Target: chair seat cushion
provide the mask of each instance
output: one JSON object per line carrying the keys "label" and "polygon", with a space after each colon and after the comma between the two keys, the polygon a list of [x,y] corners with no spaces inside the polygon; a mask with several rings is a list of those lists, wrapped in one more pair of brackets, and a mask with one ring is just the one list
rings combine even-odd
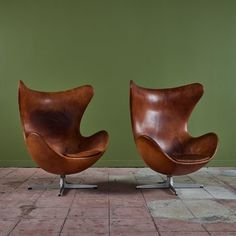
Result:
{"label": "chair seat cushion", "polygon": [[185,163],[192,163],[206,161],[211,157],[197,154],[179,154],[177,155],[171,155],[171,156],[175,161]]}
{"label": "chair seat cushion", "polygon": [[76,153],[64,154],[68,157],[75,158],[83,158],[95,156],[101,153],[101,150],[97,149],[93,149],[91,150],[83,151]]}

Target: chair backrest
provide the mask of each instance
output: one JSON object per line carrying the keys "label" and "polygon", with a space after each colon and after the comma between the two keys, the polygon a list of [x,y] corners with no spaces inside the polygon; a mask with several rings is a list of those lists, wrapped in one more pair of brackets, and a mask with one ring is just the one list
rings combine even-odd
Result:
{"label": "chair backrest", "polygon": [[139,87],[132,80],[130,83],[130,106],[131,118],[133,133],[135,139],[141,135],[147,135],[156,141],[163,150],[169,154],[177,154],[183,151],[182,143],[190,137],[187,130],[187,122],[194,107],[203,94],[203,85],[196,83],[174,88],[166,89],[150,89]]}
{"label": "chair backrest", "polygon": [[75,88],[70,90],[58,92],[41,92],[32,90],[26,87],[22,81],[19,82],[19,91],[18,98],[21,121],[23,128],[25,137],[27,137],[29,133],[35,132],[39,134],[60,152],[66,152],[68,148],[72,149],[77,147],[69,147],[73,144],[73,140],[77,139],[76,145],[78,145],[79,137],[81,136],[80,131],[80,123],[84,112],[93,95],[93,89],[91,86],[87,85]]}

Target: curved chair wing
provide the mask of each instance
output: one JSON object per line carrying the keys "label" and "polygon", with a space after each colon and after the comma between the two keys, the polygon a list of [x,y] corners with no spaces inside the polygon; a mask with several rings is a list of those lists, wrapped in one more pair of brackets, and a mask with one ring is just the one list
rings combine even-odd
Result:
{"label": "curved chair wing", "polygon": [[80,123],[85,110],[93,96],[93,88],[89,85],[78,87],[70,90],[58,92],[40,92],[27,88],[21,80],[19,83],[19,92],[18,97],[21,121],[27,147],[32,158],[40,167],[48,172],[63,176],[83,171],[95,163],[103,154],[106,150],[108,145],[108,133],[105,131],[100,131],[89,137],[84,137],[80,131]]}
{"label": "curved chair wing", "polygon": [[201,155],[208,156],[212,158],[214,157],[214,155],[216,152],[218,144],[218,136],[214,133],[209,133],[198,137],[192,137],[185,143],[184,148],[184,153],[193,153]]}
{"label": "curved chair wing", "polygon": [[91,136],[87,137],[82,137],[80,144],[82,149],[83,150],[87,150],[95,148],[95,149],[99,150],[103,153],[107,148],[108,147],[108,143],[109,137],[107,132],[103,130],[96,133]]}
{"label": "curved chair wing", "polygon": [[210,161],[213,157],[216,151],[218,144],[218,138],[216,134],[212,133],[206,134],[199,137],[192,137],[188,132],[187,127],[187,123],[193,109],[203,94],[203,85],[196,83],[175,88],[165,89],[150,89],[139,87],[132,80],[130,83],[130,108],[132,128],[135,142],[138,150],[147,165],[154,170],[170,177],[174,175],[183,175],[191,173],[199,169]]}

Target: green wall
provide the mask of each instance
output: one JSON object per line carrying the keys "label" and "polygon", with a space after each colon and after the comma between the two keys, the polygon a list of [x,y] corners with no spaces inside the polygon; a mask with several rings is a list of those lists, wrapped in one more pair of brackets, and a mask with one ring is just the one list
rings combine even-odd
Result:
{"label": "green wall", "polygon": [[88,108],[82,122],[82,131],[85,136],[105,128],[110,134],[110,144],[108,150],[96,166],[140,166],[144,165],[136,151],[132,136],[129,113],[129,80],[133,79],[137,84],[146,87],[160,88],[177,86],[199,81],[205,85],[205,94],[193,113],[189,125],[190,132],[195,136],[212,131],[216,132],[220,138],[220,147],[212,166],[236,166],[235,144],[236,126],[234,122],[236,118],[236,0],[91,0],[76,1],[24,0],[18,1],[0,0],[0,104],[1,108],[0,129],[1,151],[0,166],[29,166],[34,165],[26,151],[20,126],[17,101],[17,92],[18,80],[22,80],[31,88],[44,91],[52,91],[63,90],[86,84],[94,85],[95,95]]}

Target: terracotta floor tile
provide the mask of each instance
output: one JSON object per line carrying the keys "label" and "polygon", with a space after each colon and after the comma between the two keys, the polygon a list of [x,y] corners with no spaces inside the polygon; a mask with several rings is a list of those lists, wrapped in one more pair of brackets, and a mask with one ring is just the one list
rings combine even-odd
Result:
{"label": "terracotta floor tile", "polygon": [[107,207],[95,207],[85,206],[82,206],[78,207],[73,207],[71,208],[69,213],[68,218],[109,218],[109,211]]}
{"label": "terracotta floor tile", "polygon": [[76,192],[74,201],[79,201],[81,199],[97,199],[101,200],[106,199],[108,200],[108,190],[102,191],[104,190],[99,190],[99,191],[95,189],[90,189],[92,190],[86,190],[88,191],[82,190],[83,191],[79,190],[80,191]]}
{"label": "terracotta floor tile", "polygon": [[175,199],[179,198],[177,197],[173,194],[173,192],[168,189],[144,189],[142,190],[143,194],[144,197],[147,202],[157,200],[165,200],[171,199]]}
{"label": "terracotta floor tile", "polygon": [[101,197],[105,197],[107,196],[108,198],[109,187],[108,183],[107,185],[98,186],[98,188],[96,189],[80,189],[77,191],[76,192],[76,197],[80,198],[84,197],[88,198]]}
{"label": "terracotta floor tile", "polygon": [[65,232],[60,234],[60,236],[78,236],[76,235],[81,236],[110,236],[108,232],[107,233],[103,233],[99,234],[95,232],[88,232],[90,233],[86,232],[75,232],[69,231],[71,232]]}
{"label": "terracotta floor tile", "polygon": [[180,199],[174,200],[176,199],[173,199],[169,200],[160,200],[148,202],[147,203],[149,210],[150,211],[152,216],[158,218],[178,219],[179,220],[186,220],[194,218],[194,217],[187,207],[186,206],[183,201],[179,200]]}
{"label": "terracotta floor tile", "polygon": [[136,185],[126,185],[122,183],[115,184],[113,183],[109,183],[109,194],[112,196],[121,195],[121,196],[126,194],[133,195],[142,195],[141,191],[137,189],[136,190]]}
{"label": "terracotta floor tile", "polygon": [[58,219],[22,219],[17,225],[12,232],[12,235],[31,235],[35,235],[35,233],[43,235],[50,235],[50,233],[59,233],[63,224],[64,220]]}
{"label": "terracotta floor tile", "polygon": [[34,190],[32,191],[31,189],[30,191],[26,189],[21,190],[17,189],[18,190],[11,193],[7,196],[6,200],[18,202],[22,201],[23,202],[28,201],[32,202],[37,200],[42,194],[42,191]]}
{"label": "terracotta floor tile", "polygon": [[236,236],[236,232],[210,232],[211,236]]}
{"label": "terracotta floor tile", "polygon": [[163,236],[208,236],[210,235],[206,232],[160,232],[160,235]]}
{"label": "terracotta floor tile", "polygon": [[236,234],[236,222],[234,223],[222,223],[218,222],[220,223],[206,224],[204,224],[204,227],[209,231],[214,232],[218,232],[216,231],[221,232],[234,231]]}
{"label": "terracotta floor tile", "polygon": [[17,222],[17,220],[4,220],[0,219],[0,234],[1,236],[4,235],[8,235],[9,232],[13,229]]}
{"label": "terracotta floor tile", "polygon": [[187,200],[183,202],[196,218],[201,219],[199,218],[205,219],[203,218],[208,219],[208,223],[211,219],[217,218],[219,219],[228,218],[232,217],[233,213],[227,208],[223,205],[217,202],[216,200],[212,199],[190,199],[192,200]]}
{"label": "terracotta floor tile", "polygon": [[111,235],[126,235],[131,235],[138,234],[136,235],[143,234],[149,232],[153,234],[154,233],[156,233],[156,229],[154,224],[151,218],[145,218],[141,220],[139,219],[111,219],[110,222],[110,231]]}
{"label": "terracotta floor tile", "polygon": [[12,168],[0,168],[0,178],[4,178],[10,173],[14,171]]}
{"label": "terracotta floor tile", "polygon": [[109,174],[114,175],[121,175],[134,174],[140,169],[138,168],[109,168]]}
{"label": "terracotta floor tile", "polygon": [[34,174],[35,174],[37,170],[34,168],[16,168],[15,170],[10,172],[6,177],[9,178],[19,179],[19,175],[22,178],[26,179],[30,177]]}
{"label": "terracotta floor tile", "polygon": [[31,178],[27,179],[28,180],[24,182],[24,184],[31,185],[45,185],[47,186],[53,182],[60,184],[59,183],[59,178],[53,175],[51,176],[45,176],[41,177],[36,175],[33,175]]}
{"label": "terracotta floor tile", "polygon": [[48,207],[44,207],[42,208],[35,208],[33,209],[29,212],[25,214],[24,218],[31,219],[65,219],[68,213],[69,209],[67,208],[56,208]]}
{"label": "terracotta floor tile", "polygon": [[236,200],[219,200],[220,203],[232,210],[236,211]]}
{"label": "terracotta floor tile", "polygon": [[34,201],[32,201],[25,199],[17,199],[19,200],[12,199],[8,199],[7,196],[3,199],[1,199],[0,203],[0,207],[13,208],[17,208],[24,207],[26,205],[33,205],[34,203]]}
{"label": "terracotta floor tile", "polygon": [[[133,231],[135,232],[130,232],[129,231],[128,236],[159,236],[159,233],[157,232],[149,232],[151,231],[143,232],[137,232]],[[127,232],[114,232],[116,233],[111,232],[110,236],[127,236]]]}
{"label": "terracotta floor tile", "polygon": [[110,201],[110,205],[116,207],[141,207],[146,205],[145,201],[143,201],[128,199],[123,200],[121,199],[111,199]]}
{"label": "terracotta floor tile", "polygon": [[109,195],[110,199],[121,198],[126,198],[127,200],[127,197],[135,199],[136,198],[137,200],[141,199],[141,201],[143,197],[141,192],[137,190],[131,189],[126,189],[119,187],[121,188],[111,189],[109,191]]}
{"label": "terracotta floor tile", "polygon": [[129,218],[138,219],[149,218],[152,216],[149,213],[148,209],[146,207],[142,206],[143,207],[112,207],[110,210],[110,217],[114,219],[131,219]]}
{"label": "terracotta floor tile", "polygon": [[110,205],[113,206],[117,206],[134,207],[145,206],[146,204],[146,203],[143,197],[139,192],[136,194],[132,192],[133,193],[115,193],[109,194]]}
{"label": "terracotta floor tile", "polygon": [[98,186],[99,189],[99,186],[104,184],[107,183],[108,183],[108,176],[99,176],[99,175],[94,178],[94,174],[90,176],[85,176],[79,179],[80,183],[83,184],[94,184]]}
{"label": "terracotta floor tile", "polygon": [[112,199],[121,199],[125,200],[126,199],[139,200],[143,200],[143,196],[140,190],[132,189],[124,189],[122,190],[110,190],[109,193],[109,198]]}
{"label": "terracotta floor tile", "polygon": [[[27,186],[32,183],[37,184],[59,183],[59,179],[56,175],[50,174],[38,168],[0,168],[0,235],[9,236],[39,236],[71,236],[99,236],[160,236],[159,234],[166,236],[210,236],[230,236],[235,235],[236,222],[232,223],[235,219],[236,200],[232,199],[217,199],[225,196],[223,187],[228,189],[230,185],[234,185],[236,169],[212,168],[202,169],[192,175],[174,178],[178,181],[187,182],[193,179],[197,181],[203,180],[205,185],[216,194],[210,199],[201,199],[202,195],[198,193],[194,194],[190,191],[191,199],[185,199],[181,194],[176,197],[171,191],[162,189],[136,189],[137,183],[153,183],[164,177],[148,168],[90,168],[84,172],[69,176],[67,180],[76,183],[98,184],[98,189],[81,189],[66,191],[63,197],[57,197],[59,189],[27,190]],[[147,204],[156,218],[152,219],[146,205]],[[109,216],[110,218],[110,229],[109,226]]]}
{"label": "terracotta floor tile", "polygon": [[194,223],[187,221],[176,220],[170,219],[166,219],[154,218],[155,223],[159,231],[174,231],[178,232],[178,231],[182,232],[184,231],[188,232],[201,231],[205,231],[205,230],[201,225],[200,223]]}
{"label": "terracotta floor tile", "polygon": [[47,190],[47,194],[45,194],[41,196],[38,199],[35,204],[37,208],[38,207],[70,207],[74,199],[74,193],[68,194],[66,194],[60,197],[57,196],[57,191],[52,190],[52,191],[49,195],[49,192],[51,191]]}
{"label": "terracotta floor tile", "polygon": [[19,231],[15,230],[8,235],[11,236],[60,236],[60,233],[58,232],[54,232],[42,230],[34,231],[36,230],[28,230],[27,229]]}
{"label": "terracotta floor tile", "polygon": [[78,207],[108,207],[109,201],[108,202],[108,197],[102,198],[82,198],[76,197],[74,200],[71,208]]}
{"label": "terracotta floor tile", "polygon": [[37,201],[35,205],[37,206],[35,207],[56,207],[69,208],[71,204],[71,203],[69,200],[68,202],[64,201],[55,200],[55,201],[48,199],[50,200],[43,199],[43,200],[41,199]]}
{"label": "terracotta floor tile", "polygon": [[0,211],[0,219],[15,219],[20,217],[22,213],[22,210],[19,208],[12,208],[14,207],[8,208],[2,208],[1,206]]}
{"label": "terracotta floor tile", "polygon": [[67,219],[63,228],[62,233],[65,235],[72,235],[73,232],[74,234],[75,235],[100,235],[108,235],[109,233],[109,220],[107,219],[85,219],[77,218],[75,219]]}
{"label": "terracotta floor tile", "polygon": [[0,179],[0,187],[1,191],[8,192],[12,192],[18,188],[18,187],[24,183],[24,179],[22,180],[21,180],[18,178],[2,178],[4,179]]}
{"label": "terracotta floor tile", "polygon": [[0,184],[10,187],[16,187],[20,185],[21,184],[26,181],[26,178],[24,176],[18,175],[14,177],[9,177],[1,178],[0,180]]}

